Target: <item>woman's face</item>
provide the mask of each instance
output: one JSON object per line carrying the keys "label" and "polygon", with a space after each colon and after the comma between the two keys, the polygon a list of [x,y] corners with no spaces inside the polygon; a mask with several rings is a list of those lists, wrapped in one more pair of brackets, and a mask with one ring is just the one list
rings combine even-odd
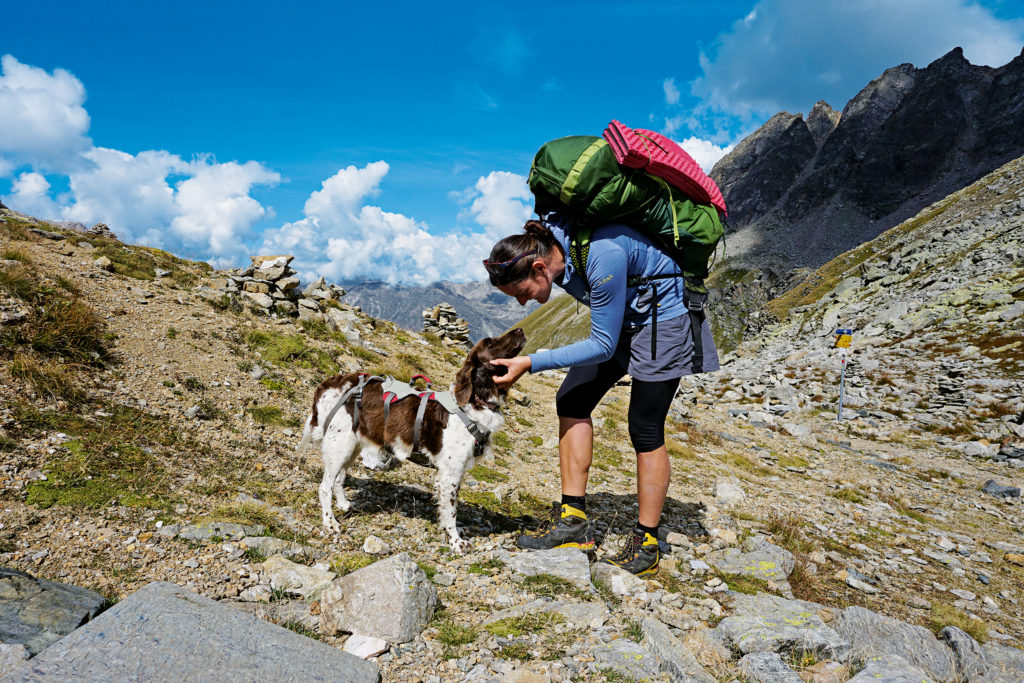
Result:
{"label": "woman's face", "polygon": [[[518,282],[500,286],[497,288],[507,295],[513,297],[523,306],[529,301],[534,300],[542,304],[549,299],[552,288],[552,281],[551,274],[543,261],[538,260],[534,264],[531,276]],[[537,268],[538,263],[545,267]]]}

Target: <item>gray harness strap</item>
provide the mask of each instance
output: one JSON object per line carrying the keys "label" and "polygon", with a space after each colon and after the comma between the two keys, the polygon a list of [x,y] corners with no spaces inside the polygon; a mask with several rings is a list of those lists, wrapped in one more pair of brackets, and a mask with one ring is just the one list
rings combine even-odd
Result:
{"label": "gray harness strap", "polygon": [[[353,432],[357,429],[360,414],[363,390],[372,381],[382,381],[382,395],[385,411],[385,423],[389,415],[391,403],[416,395],[420,396],[420,401],[415,418],[412,449],[413,454],[420,454],[420,439],[426,407],[431,397],[450,413],[458,416],[474,439],[474,456],[478,457],[482,454],[490,436],[489,432],[483,430],[457,403],[451,392],[434,392],[429,385],[426,391],[420,392],[407,383],[396,380],[391,376],[360,375],[358,383],[347,390],[327,415],[323,424],[323,431],[326,432],[331,421],[337,413],[350,399],[354,398]],[[393,394],[392,398],[388,398],[387,393]]]}
{"label": "gray harness strap", "polygon": [[347,403],[350,398],[355,397],[353,421],[353,431],[357,430],[360,413],[363,390],[368,383],[372,381],[384,381],[383,377],[372,375],[360,375],[358,383],[347,390],[331,410],[328,414],[324,421],[322,430],[325,435],[331,421],[339,410]]}
{"label": "gray harness strap", "polygon": [[427,404],[429,400],[429,396],[431,392],[427,391],[420,394],[420,401],[415,418],[412,449],[415,452],[419,452],[421,430]]}

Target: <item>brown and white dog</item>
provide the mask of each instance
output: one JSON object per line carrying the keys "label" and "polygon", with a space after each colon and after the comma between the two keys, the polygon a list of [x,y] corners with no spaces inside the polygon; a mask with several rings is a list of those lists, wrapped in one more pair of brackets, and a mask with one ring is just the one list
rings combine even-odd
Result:
{"label": "brown and white dog", "polygon": [[[359,373],[338,374],[320,384],[315,392],[311,415],[307,418],[299,451],[311,443],[321,448],[324,472],[319,491],[324,529],[338,534],[340,528],[332,509],[332,496],[342,512],[351,509],[343,488],[347,469],[362,450],[372,457],[388,445],[396,458],[404,462],[412,455],[414,426],[419,400],[414,397],[394,403],[389,411],[385,411],[380,381],[364,386],[357,426],[353,429],[354,400],[350,399],[331,419],[325,433],[321,424],[322,416],[328,415],[346,392],[359,381]],[[485,460],[493,454],[489,436],[480,458],[474,456],[476,440],[462,420],[431,400],[426,407],[420,434],[420,451],[437,471],[436,488],[440,525],[447,535],[452,550],[460,555],[471,547],[460,537],[456,524],[457,497],[464,474],[479,460]],[[457,404],[482,431],[492,436],[505,422],[501,410],[508,392],[495,386],[492,375],[506,368],[489,363],[493,359],[517,356],[525,344],[525,332],[517,328],[497,338],[484,338],[473,347],[457,375],[452,390]]]}

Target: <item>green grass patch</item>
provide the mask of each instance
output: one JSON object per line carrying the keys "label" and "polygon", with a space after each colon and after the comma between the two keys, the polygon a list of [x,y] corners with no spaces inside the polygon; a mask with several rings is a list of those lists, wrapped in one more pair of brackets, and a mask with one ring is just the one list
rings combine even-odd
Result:
{"label": "green grass patch", "polygon": [[523,579],[522,583],[523,587],[539,596],[558,597],[570,597],[578,599],[587,599],[589,594],[568,580],[547,574],[537,574]]}
{"label": "green grass patch", "polygon": [[479,465],[469,470],[468,474],[479,481],[490,483],[494,483],[503,482],[508,480],[508,476],[498,471],[483,465]]}
{"label": "green grass patch", "polygon": [[12,377],[28,384],[40,398],[52,400],[60,399],[74,406],[85,402],[86,394],[79,386],[81,378],[70,366],[51,360],[41,360],[34,355],[17,353],[11,361],[9,368]]}
{"label": "green grass patch", "polygon": [[336,556],[331,561],[329,566],[331,571],[341,576],[343,576],[374,563],[378,558],[363,552],[354,552]]}
{"label": "green grass patch", "polygon": [[865,499],[862,493],[857,487],[851,486],[845,486],[837,490],[828,492],[830,496],[840,500],[857,504],[863,504]]}
{"label": "green grass patch", "polygon": [[471,563],[467,569],[467,572],[471,574],[490,574],[501,569],[505,565],[503,561],[493,558],[492,558],[479,562]]}
{"label": "green grass patch", "polygon": [[476,627],[461,625],[450,619],[445,619],[436,625],[438,643],[439,642],[445,646],[444,659],[450,659],[457,656],[462,647],[471,643],[475,640],[479,632]]}
{"label": "green grass patch", "polygon": [[308,345],[302,337],[273,331],[252,331],[246,335],[245,340],[250,348],[259,352],[265,361],[283,367],[292,366],[316,370],[323,375],[335,375],[338,371],[338,365],[327,352]]}
{"label": "green grass patch", "polygon": [[485,629],[494,636],[507,638],[512,637],[520,637],[528,634],[541,633],[555,625],[564,623],[565,619],[561,614],[554,612],[544,612],[540,613],[533,613],[499,620],[487,625]]}
{"label": "green grass patch", "polygon": [[984,621],[971,618],[961,610],[947,603],[941,602],[932,602],[932,608],[927,617],[927,625],[937,636],[945,626],[955,626],[969,635],[980,643],[985,643],[988,639],[988,628]]}
{"label": "green grass patch", "polygon": [[287,416],[283,413],[282,409],[276,406],[254,406],[246,409],[256,423],[267,425],[271,425],[297,427],[301,424],[299,419],[293,416]]}
{"label": "green grass patch", "polygon": [[296,633],[315,640],[321,640],[320,636],[318,632],[308,627],[296,620],[287,620],[279,624],[279,625]]}
{"label": "green grass patch", "polygon": [[735,574],[723,574],[720,578],[726,583],[730,590],[740,593],[753,595],[759,592],[769,592],[767,582],[761,579]]}

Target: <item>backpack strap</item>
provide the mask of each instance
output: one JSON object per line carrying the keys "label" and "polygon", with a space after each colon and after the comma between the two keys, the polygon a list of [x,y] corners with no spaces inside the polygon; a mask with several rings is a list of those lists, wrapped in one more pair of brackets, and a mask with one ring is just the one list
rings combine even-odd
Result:
{"label": "backpack strap", "polygon": [[569,250],[570,260],[574,268],[580,275],[587,291],[591,290],[587,280],[585,269],[589,254],[592,228],[580,228],[570,232],[570,239]]}

